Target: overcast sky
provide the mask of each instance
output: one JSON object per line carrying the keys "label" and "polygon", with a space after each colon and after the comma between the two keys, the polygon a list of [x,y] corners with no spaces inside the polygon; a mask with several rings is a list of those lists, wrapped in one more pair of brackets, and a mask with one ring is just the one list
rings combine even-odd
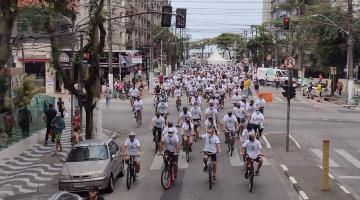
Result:
{"label": "overcast sky", "polygon": [[262,0],[172,0],[171,2],[174,11],[177,8],[187,8],[187,33],[191,35],[192,40],[215,37],[223,32],[232,32],[237,33],[244,32],[240,29],[247,29],[252,24],[261,24],[262,18]]}

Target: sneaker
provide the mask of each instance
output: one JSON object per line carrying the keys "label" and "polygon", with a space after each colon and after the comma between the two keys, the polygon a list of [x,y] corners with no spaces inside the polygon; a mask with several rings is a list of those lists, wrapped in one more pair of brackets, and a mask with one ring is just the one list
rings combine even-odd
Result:
{"label": "sneaker", "polygon": [[207,170],[207,166],[205,165],[203,169],[204,172],[208,171]]}

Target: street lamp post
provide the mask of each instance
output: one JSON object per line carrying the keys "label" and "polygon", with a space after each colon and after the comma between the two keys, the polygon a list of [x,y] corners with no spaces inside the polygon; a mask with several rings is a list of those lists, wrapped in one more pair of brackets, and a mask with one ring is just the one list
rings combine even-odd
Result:
{"label": "street lamp post", "polygon": [[348,31],[345,30],[337,24],[324,15],[318,14],[311,15],[311,17],[321,17],[328,21],[340,30],[347,34],[348,38],[347,43],[347,73],[348,81],[347,85],[348,91],[347,103],[351,105],[352,101],[353,93],[352,95],[354,82],[353,77],[353,45],[352,26],[352,5],[350,2],[349,8]]}

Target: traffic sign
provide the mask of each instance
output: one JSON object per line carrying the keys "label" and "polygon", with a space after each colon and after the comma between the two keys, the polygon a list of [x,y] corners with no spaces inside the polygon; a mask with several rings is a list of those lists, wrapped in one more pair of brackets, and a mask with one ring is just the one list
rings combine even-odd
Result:
{"label": "traffic sign", "polygon": [[285,62],[285,66],[288,68],[293,68],[295,65],[295,59],[293,57],[289,57],[287,58],[286,58]]}

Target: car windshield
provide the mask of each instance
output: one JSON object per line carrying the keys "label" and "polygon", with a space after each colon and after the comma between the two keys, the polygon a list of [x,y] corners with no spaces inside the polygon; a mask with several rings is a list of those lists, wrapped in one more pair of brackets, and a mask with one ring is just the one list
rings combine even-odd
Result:
{"label": "car windshield", "polygon": [[108,154],[107,147],[104,145],[92,145],[88,146],[82,146],[74,147],[71,151],[67,159],[67,162],[78,162],[85,161],[100,160],[104,160],[108,159]]}

